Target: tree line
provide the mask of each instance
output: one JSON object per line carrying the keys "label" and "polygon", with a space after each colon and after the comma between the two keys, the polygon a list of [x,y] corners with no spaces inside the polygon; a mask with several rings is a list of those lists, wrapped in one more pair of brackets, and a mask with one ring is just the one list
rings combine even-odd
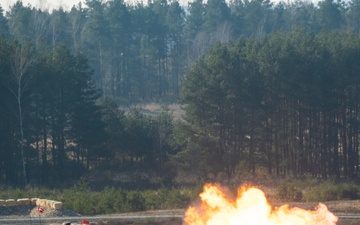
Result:
{"label": "tree line", "polygon": [[307,1],[301,1],[272,3],[268,0],[236,0],[227,2],[223,0],[198,0],[182,5],[177,1],[155,0],[131,4],[121,0],[86,0],[84,4],[75,5],[68,11],[61,9],[56,9],[50,12],[26,5],[19,1],[12,5],[8,11],[0,14],[0,32],[6,37],[13,37],[21,43],[30,42],[37,47],[42,41],[54,49],[60,43],[66,44],[72,53],[80,52],[87,56],[94,71],[93,78],[95,86],[103,91],[103,97],[114,97],[121,102],[154,100],[164,98],[173,99],[178,96],[180,84],[183,77],[193,64],[196,59],[205,54],[212,45],[217,42],[225,43],[231,40],[235,40],[241,36],[259,38],[276,31],[290,31],[297,27],[315,33],[334,30],[351,31],[358,34],[360,30],[360,0],[343,1],[323,0],[317,4]]}
{"label": "tree line", "polygon": [[261,39],[241,38],[233,43],[215,45],[209,53],[197,62],[186,77],[182,86],[181,98],[186,107],[186,121],[188,138],[184,146],[196,160],[192,165],[196,170],[206,173],[211,171],[215,174],[221,172],[231,177],[238,171],[248,171],[255,174],[258,168],[266,168],[267,173],[280,177],[329,177],[338,178],[343,177],[356,178],[359,173],[359,121],[360,85],[359,75],[360,37],[352,33],[330,32],[315,35],[301,30],[296,30],[289,33],[274,33]]}
{"label": "tree line", "polygon": [[[356,177],[359,169],[358,116],[359,28],[356,10],[360,5],[354,0],[347,4],[328,0],[315,4],[302,2],[273,4],[267,1],[236,1],[228,3],[220,0],[201,1],[197,0],[185,7],[174,1],[155,1],[144,4],[129,5],[121,1],[108,1],[92,0],[75,6],[68,12],[60,9],[49,12],[23,5],[21,1],[16,2],[5,15],[0,14],[0,152],[0,181],[19,184],[34,183],[53,183],[62,184],[92,169],[128,170],[143,169],[161,174],[163,183],[170,184],[177,172],[184,171],[207,179],[209,174],[225,173],[230,178],[239,171],[254,173],[260,168],[265,168],[269,174],[284,177]],[[182,120],[176,122],[166,110],[156,117],[144,115],[136,108],[126,112],[118,109],[121,103],[178,98],[184,106],[186,114]]]}
{"label": "tree line", "polygon": [[[93,149],[101,145],[101,130],[97,129],[100,121],[99,107],[95,105],[95,101],[99,96],[100,92],[95,89],[91,79],[92,71],[88,65],[87,59],[82,54],[72,55],[66,47],[61,45],[52,51],[47,51],[45,46],[40,47],[41,51],[35,51],[34,47],[26,44],[22,45],[14,41],[0,39],[1,57],[1,64],[0,81],[1,91],[0,96],[1,106],[1,128],[0,143],[1,155],[0,172],[1,176],[0,181],[25,182],[34,177],[35,168],[40,167],[38,179],[47,179],[49,175],[63,179],[66,168],[69,150],[73,143],[77,144],[79,148],[74,155],[75,159],[82,155],[87,154],[91,151],[86,144],[90,144],[88,138],[96,133],[96,144],[90,147]],[[84,149],[85,153],[80,153],[80,149]],[[53,169],[53,173],[49,172]]]}
{"label": "tree line", "polygon": [[172,129],[172,120],[170,115],[165,111],[156,117],[146,116],[140,113],[139,109],[133,108],[130,112],[120,111],[118,105],[112,100],[108,98],[100,102],[101,91],[96,88],[92,79],[93,71],[89,65],[88,59],[82,54],[73,55],[65,45],[59,45],[54,50],[43,44],[37,47],[29,44],[20,44],[16,41],[7,40],[2,38],[0,43],[0,181],[15,184],[59,184],[79,178],[86,171],[93,169],[113,169],[125,171],[138,168],[164,169],[169,149],[169,136]]}

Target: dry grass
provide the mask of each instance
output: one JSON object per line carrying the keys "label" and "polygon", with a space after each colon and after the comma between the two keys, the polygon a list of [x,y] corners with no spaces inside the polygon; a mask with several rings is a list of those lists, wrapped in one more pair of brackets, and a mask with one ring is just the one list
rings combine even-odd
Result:
{"label": "dry grass", "polygon": [[140,104],[132,105],[129,107],[120,107],[120,109],[126,111],[124,112],[128,112],[130,108],[139,108],[142,113],[146,115],[155,116],[159,115],[162,111],[167,111],[173,116],[174,120],[178,120],[181,119],[184,114],[184,110],[183,110],[181,105],[179,104],[172,103],[172,104],[149,103],[145,103],[147,104]]}

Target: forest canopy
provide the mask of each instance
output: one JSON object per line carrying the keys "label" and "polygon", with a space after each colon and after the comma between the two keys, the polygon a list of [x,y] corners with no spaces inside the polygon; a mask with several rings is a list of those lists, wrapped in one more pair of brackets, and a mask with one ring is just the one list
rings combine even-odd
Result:
{"label": "forest canopy", "polygon": [[0,13],[0,32],[4,37],[15,39],[21,43],[31,42],[37,50],[43,42],[52,49],[61,44],[65,44],[70,51],[75,54],[79,52],[86,55],[94,72],[92,78],[96,87],[102,90],[102,98],[111,97],[122,103],[145,101],[152,101],[165,98],[173,100],[177,98],[182,79],[198,58],[207,53],[209,47],[218,42],[225,43],[235,40],[242,36],[256,39],[278,31],[289,31],[299,28],[314,34],[336,30],[360,34],[360,0],[343,1],[327,0],[320,1],[316,4],[309,1],[283,1],[276,3],[266,0],[236,0],[232,1],[218,0],[196,0],[181,4],[179,1],[155,0],[131,4],[123,0],[87,0],[82,4],[74,5],[68,12],[60,8],[50,12],[42,10],[18,1],[5,12]]}
{"label": "forest canopy", "polygon": [[[275,177],[357,177],[359,170],[359,134],[360,14],[360,2],[356,0],[346,2],[325,0],[315,4],[308,2],[277,3],[261,0],[244,1],[196,0],[184,6],[176,1],[157,0],[132,5],[120,0],[86,0],[84,5],[78,4],[69,11],[58,9],[51,12],[41,10],[18,1],[6,12],[0,14],[0,181],[16,184],[63,184],[80,177],[87,171],[97,170],[126,171],[151,171],[159,177],[161,185],[172,185],[177,174],[189,174],[206,180],[223,173],[229,179],[240,172],[254,174],[260,169]],[[176,121],[166,108],[157,116],[144,115],[137,107],[125,112],[119,106],[154,101],[181,104],[185,111],[184,117]]]}
{"label": "forest canopy", "polygon": [[[300,30],[287,33],[274,33],[258,40],[242,38],[233,44],[223,45],[219,44],[213,47],[208,54],[200,59],[189,72],[182,85],[181,99],[186,106],[186,118],[194,135],[190,135],[189,148],[198,154],[207,171],[212,170],[226,172],[230,178],[241,163],[244,169],[255,173],[257,167],[266,167],[269,174],[275,174],[281,177],[302,177],[306,176],[319,177],[356,177],[358,172],[359,157],[359,109],[360,39],[357,35],[337,32],[314,35]],[[202,167],[197,163],[192,166],[197,166]]]}

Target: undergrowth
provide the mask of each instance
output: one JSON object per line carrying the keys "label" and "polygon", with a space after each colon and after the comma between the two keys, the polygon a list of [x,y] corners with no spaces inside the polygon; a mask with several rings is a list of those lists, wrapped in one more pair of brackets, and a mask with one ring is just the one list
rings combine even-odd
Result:
{"label": "undergrowth", "polygon": [[307,202],[318,201],[347,200],[353,200],[360,199],[360,186],[354,182],[348,181],[337,181],[331,180],[321,181],[314,179],[307,180],[299,180],[285,181],[280,183],[276,189],[277,189],[276,197],[281,200],[286,201],[303,201]]}
{"label": "undergrowth", "polygon": [[[163,188],[156,190],[147,190],[143,191],[135,190],[127,190],[119,188],[107,187],[100,191],[91,191],[87,182],[80,180],[73,188],[61,190],[35,187],[21,189],[19,188],[1,187],[0,195],[0,199],[12,199],[36,197],[41,198],[62,201],[65,208],[84,215],[93,215],[117,213],[131,212],[149,210],[172,209],[184,209],[197,199],[201,191],[201,187],[173,188]],[[349,182],[324,181],[312,180],[293,180],[280,182],[275,188],[276,192],[267,197],[284,201],[314,201],[347,200],[360,199],[360,187],[357,183]]]}

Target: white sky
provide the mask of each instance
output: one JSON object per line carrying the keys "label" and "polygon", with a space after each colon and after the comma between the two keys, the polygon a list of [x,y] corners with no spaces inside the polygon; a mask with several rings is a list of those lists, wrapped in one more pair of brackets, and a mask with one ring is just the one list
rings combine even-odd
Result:
{"label": "white sky", "polygon": [[[50,11],[54,8],[59,8],[61,4],[61,6],[66,10],[71,9],[72,5],[76,5],[82,0],[22,0],[24,6],[26,6],[29,4],[34,7],[39,8],[45,9],[49,9]],[[0,0],[0,4],[4,10],[4,11],[8,11],[8,10],[10,7],[11,6],[17,2],[17,0]]]}

